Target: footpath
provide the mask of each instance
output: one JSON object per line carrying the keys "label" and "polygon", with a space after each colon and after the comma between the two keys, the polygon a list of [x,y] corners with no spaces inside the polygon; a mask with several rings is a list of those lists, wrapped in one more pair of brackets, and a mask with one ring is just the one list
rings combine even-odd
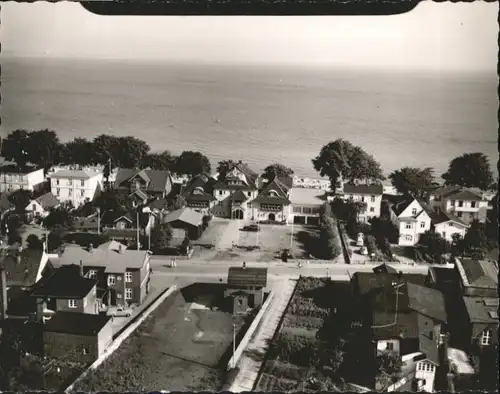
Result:
{"label": "footpath", "polygon": [[275,296],[268,310],[250,343],[243,353],[238,364],[239,372],[229,391],[236,392],[252,391],[269,345],[269,342],[273,337],[282,316],[289,302],[296,284],[296,280],[289,280],[282,281],[274,287]]}

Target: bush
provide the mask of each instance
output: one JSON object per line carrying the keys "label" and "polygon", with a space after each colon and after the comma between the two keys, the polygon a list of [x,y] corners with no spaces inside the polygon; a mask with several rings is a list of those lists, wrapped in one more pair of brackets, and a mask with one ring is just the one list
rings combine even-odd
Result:
{"label": "bush", "polygon": [[324,322],[323,318],[312,317],[308,316],[296,315],[289,313],[287,313],[284,318],[283,323],[284,327],[296,328],[315,329],[319,329],[323,326]]}
{"label": "bush", "polygon": [[279,333],[273,342],[270,349],[272,358],[276,358],[299,366],[312,367],[316,365],[319,360],[319,347],[315,338],[306,337],[291,335],[284,333]]}
{"label": "bush", "polygon": [[323,216],[320,221],[319,242],[320,252],[320,256],[325,259],[332,259],[336,257],[342,253],[342,247],[339,233],[336,220],[330,217]]}
{"label": "bush", "polygon": [[43,248],[43,244],[41,240],[34,234],[30,234],[27,238],[26,241],[28,250],[29,249],[35,249],[40,250]]}
{"label": "bush", "polygon": [[[86,233],[68,233],[64,238],[65,242],[70,243],[74,243],[83,247],[88,247],[92,244],[95,247],[107,242],[111,239],[107,236],[102,234]],[[49,244],[50,246],[50,239]]]}
{"label": "bush", "polygon": [[302,316],[323,318],[328,315],[328,310],[318,307],[313,300],[309,298],[295,297],[291,303],[288,309],[289,313]]}

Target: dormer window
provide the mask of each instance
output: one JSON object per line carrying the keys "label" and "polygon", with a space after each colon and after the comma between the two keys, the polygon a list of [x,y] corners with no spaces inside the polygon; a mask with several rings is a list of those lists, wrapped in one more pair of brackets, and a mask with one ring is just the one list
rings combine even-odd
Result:
{"label": "dormer window", "polygon": [[415,216],[417,213],[417,208],[413,208],[412,211],[412,216]]}

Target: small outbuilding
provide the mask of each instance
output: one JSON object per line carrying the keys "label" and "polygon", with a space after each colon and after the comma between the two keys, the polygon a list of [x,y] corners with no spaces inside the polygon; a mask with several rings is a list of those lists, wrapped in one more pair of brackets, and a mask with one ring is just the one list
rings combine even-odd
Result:
{"label": "small outbuilding", "polygon": [[251,268],[243,267],[230,267],[228,274],[228,284],[225,293],[225,297],[230,297],[232,300],[232,310],[233,314],[237,314],[246,313],[249,308],[254,308],[258,307],[263,303],[264,295],[264,289],[267,285],[267,268],[261,268],[255,267]]}
{"label": "small outbuilding", "polygon": [[190,240],[198,239],[202,232],[203,218],[203,214],[200,213],[190,208],[185,207],[174,211],[165,216],[163,222],[170,224],[172,228],[180,229],[184,229]]}

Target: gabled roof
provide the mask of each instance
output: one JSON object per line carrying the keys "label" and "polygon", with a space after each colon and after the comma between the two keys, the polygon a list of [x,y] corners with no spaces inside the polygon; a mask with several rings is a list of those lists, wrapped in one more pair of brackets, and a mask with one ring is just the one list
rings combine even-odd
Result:
{"label": "gabled roof", "polygon": [[228,273],[228,288],[251,287],[265,287],[267,284],[267,268],[251,267],[246,268],[240,267],[230,267]]}
{"label": "gabled roof", "polygon": [[[399,274],[388,273],[378,272],[380,273],[366,272],[355,272],[352,278],[356,291],[360,295],[364,295],[375,289],[391,286],[393,282],[398,280]],[[426,274],[403,274],[402,277],[404,282],[409,282],[421,285],[424,285],[426,280]]]}
{"label": "gabled roof", "polygon": [[454,193],[461,190],[461,186],[450,185],[446,185],[437,188],[431,191],[430,195],[438,197],[445,197],[450,194]]}
{"label": "gabled roof", "polygon": [[142,200],[147,200],[148,197],[146,193],[145,193],[141,190],[138,189],[133,192],[128,196],[129,198],[136,195],[137,196]]}
{"label": "gabled roof", "polygon": [[237,190],[237,191],[231,194],[227,199],[229,201],[243,201],[241,202],[247,201],[248,197],[240,190]]}
{"label": "gabled roof", "polygon": [[385,263],[382,264],[373,268],[372,271],[375,273],[398,274],[398,272],[396,269],[389,265]]}
{"label": "gabled roof", "polygon": [[151,180],[149,176],[147,174],[145,170],[140,170],[133,176],[128,180],[132,180],[138,177],[139,177],[147,183],[149,183]]}
{"label": "gabled roof", "polygon": [[464,296],[463,298],[466,309],[470,319],[471,323],[490,323],[498,324],[498,318],[493,314],[498,311],[499,303],[499,298],[477,297]]}
{"label": "gabled roof", "polygon": [[163,198],[159,199],[156,199],[149,203],[150,204],[146,205],[152,209],[160,210],[160,211],[168,208],[169,204],[167,199]]}
{"label": "gabled roof", "polygon": [[455,200],[476,201],[483,201],[484,199],[479,195],[467,189],[463,190],[462,190],[455,193],[451,193],[445,196],[446,199],[451,200]]}
{"label": "gabled roof", "polygon": [[195,176],[183,189],[181,194],[186,200],[190,199],[194,199],[202,197],[214,199],[212,195],[213,190],[213,186],[215,182],[214,179],[204,174],[200,174]]}
{"label": "gabled roof", "polygon": [[191,209],[186,207],[174,211],[168,214],[164,219],[164,223],[170,223],[176,221],[180,221],[189,224],[193,226],[198,226],[202,224],[203,218],[202,214]]}
{"label": "gabled roof", "polygon": [[98,250],[99,249],[116,250],[115,251],[122,249],[124,250],[128,247],[127,246],[114,240],[110,241],[109,241],[98,246]]}
{"label": "gabled roof", "polygon": [[391,208],[394,213],[398,216],[416,199],[410,198],[406,198],[394,204]]}
{"label": "gabled roof", "polygon": [[90,179],[103,174],[99,172],[94,172],[83,170],[60,170],[50,175],[50,177],[56,179],[60,178],[67,179]]}
{"label": "gabled roof", "polygon": [[409,303],[409,308],[419,313],[438,321],[445,322],[447,321],[444,298],[443,294],[439,291],[434,289],[409,282],[407,282],[406,285]]}
{"label": "gabled roof", "polygon": [[85,248],[75,245],[68,245],[58,260],[60,265],[72,265],[81,263],[86,267],[105,267],[105,271],[111,273],[122,273],[129,269],[138,269],[142,268],[146,261],[148,255],[148,251],[126,250],[116,250],[93,248]]}
{"label": "gabled roof", "polygon": [[[293,178],[280,178],[276,177],[270,182],[268,182],[258,195],[252,202],[263,204],[281,204],[286,205],[291,204],[288,195],[289,191],[293,182]],[[271,191],[276,192],[276,195],[270,195]]]}
{"label": "gabled roof", "polygon": [[324,204],[327,200],[326,193],[323,189],[313,188],[294,187],[290,189],[289,198],[292,204],[297,205],[305,205],[316,206],[318,207]]}
{"label": "gabled roof", "polygon": [[361,194],[378,195],[382,195],[383,193],[383,185],[381,184],[377,184],[367,185],[361,184],[357,185],[349,183],[347,183],[343,185],[345,195],[346,194]]}
{"label": "gabled roof", "polygon": [[52,318],[46,322],[43,328],[45,332],[57,332],[71,335],[92,336],[97,335],[110,320],[111,316],[70,312],[57,312]]}
{"label": "gabled roof", "polygon": [[493,289],[497,289],[498,283],[498,270],[493,263],[487,261],[466,259],[456,259],[456,265],[462,279],[464,286],[476,287]]}
{"label": "gabled roof", "polygon": [[[240,161],[238,162],[234,162],[230,161],[226,174],[230,174],[235,168],[244,175],[248,183],[248,188],[253,189],[257,189],[256,181],[258,178],[258,174],[251,170],[247,164]],[[238,185],[231,185],[227,184],[227,179],[222,179],[217,182],[214,188],[243,188],[246,186]]]}
{"label": "gabled roof", "polygon": [[84,278],[79,274],[80,267],[76,265],[67,265],[57,269],[48,277],[43,279],[36,284],[32,292],[32,296],[42,298],[52,298],[75,299],[85,298],[89,293],[97,283],[97,280],[93,279]]}
{"label": "gabled roof", "polygon": [[170,174],[168,171],[150,170],[143,170],[127,169],[119,168],[117,172],[115,183],[116,188],[124,187],[129,188],[129,182],[134,176],[138,175],[145,179],[149,178],[149,183],[147,185],[146,191],[155,192],[162,192],[165,190],[170,178]]}
{"label": "gabled roof", "polygon": [[[7,283],[7,286],[19,286],[28,287],[35,284],[38,272],[39,272],[42,261],[43,251],[36,249],[23,249],[21,252],[15,251],[10,252],[3,260],[1,264],[5,267]],[[18,260],[18,255],[20,259]]]}
{"label": "gabled roof", "polygon": [[433,224],[435,225],[452,221],[456,223],[465,227],[469,227],[468,224],[467,224],[457,217],[448,212],[441,210],[433,211],[435,210],[426,210]]}
{"label": "gabled roof", "polygon": [[47,210],[56,206],[60,204],[57,198],[50,192],[47,193],[43,195],[42,195],[35,199],[40,205],[43,209]]}

